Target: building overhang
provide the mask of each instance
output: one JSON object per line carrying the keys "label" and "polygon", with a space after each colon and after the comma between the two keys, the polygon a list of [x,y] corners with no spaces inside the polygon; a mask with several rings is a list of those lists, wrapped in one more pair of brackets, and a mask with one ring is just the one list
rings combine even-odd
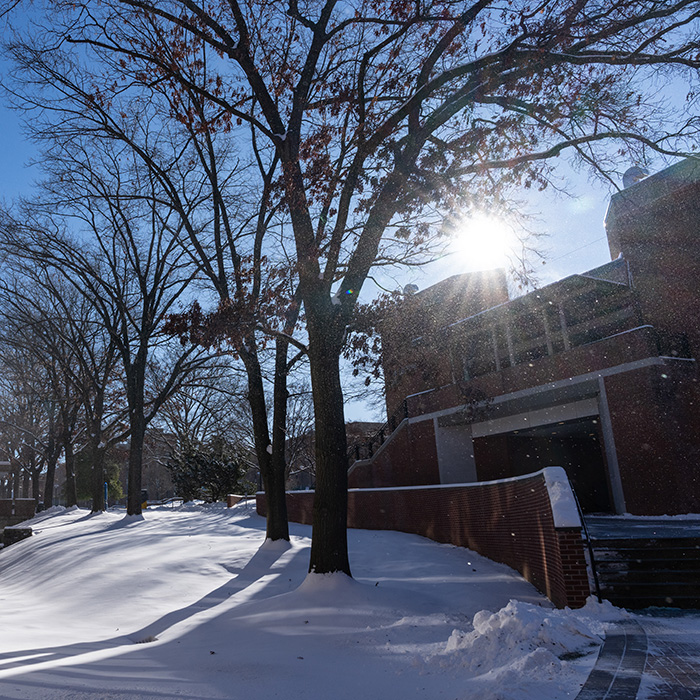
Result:
{"label": "building overhang", "polygon": [[[675,364],[681,366],[696,362],[692,359],[652,356],[630,362],[497,396],[467,406],[463,405],[447,408],[416,416],[411,416],[408,420],[412,423],[428,420],[436,420],[439,427],[469,424],[473,426],[478,423],[507,418],[532,412],[537,414],[538,419],[545,415],[541,410],[555,407],[563,407],[563,411],[573,411],[572,418],[590,415],[591,405],[589,400],[597,398],[600,392],[600,380],[607,377],[632,372],[651,367],[668,367]],[[575,408],[565,408],[575,404],[580,404]],[[576,411],[584,411],[579,415],[574,415]]]}

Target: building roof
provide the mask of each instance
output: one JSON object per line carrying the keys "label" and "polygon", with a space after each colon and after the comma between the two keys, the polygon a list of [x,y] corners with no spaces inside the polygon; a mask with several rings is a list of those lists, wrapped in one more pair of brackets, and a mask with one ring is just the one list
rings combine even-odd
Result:
{"label": "building roof", "polygon": [[487,315],[494,315],[516,313],[532,306],[539,306],[549,303],[553,304],[575,296],[588,289],[595,289],[602,295],[609,295],[630,287],[627,262],[621,257],[616,260],[581,274],[572,275],[535,290],[529,293],[454,322],[447,327],[451,329]]}
{"label": "building roof", "polygon": [[700,182],[700,155],[686,158],[663,170],[647,177],[630,186],[612,195],[605,219],[606,228],[612,226],[615,219],[636,215],[638,211],[648,210],[653,203],[663,200],[685,188],[692,186]]}

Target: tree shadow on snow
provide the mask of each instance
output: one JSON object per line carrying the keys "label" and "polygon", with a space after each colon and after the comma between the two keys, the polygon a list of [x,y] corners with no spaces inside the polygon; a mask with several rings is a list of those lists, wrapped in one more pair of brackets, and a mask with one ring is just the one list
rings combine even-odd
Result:
{"label": "tree shadow on snow", "polygon": [[[263,544],[236,576],[192,604],[166,614],[159,619],[131,633],[93,642],[75,643],[62,646],[47,646],[0,653],[0,684],[3,680],[12,678],[13,685],[22,681],[18,678],[4,672],[14,669],[21,669],[25,670],[29,667],[51,663],[52,667],[46,670],[53,672],[62,672],[69,671],[69,667],[54,667],[53,663],[66,659],[75,661],[75,657],[92,652],[120,648],[153,641],[171,627],[204,611],[213,609],[231,597],[243,591],[271,571],[274,564],[289,549],[277,546],[270,547],[268,542]],[[254,592],[246,601],[270,597],[284,591],[275,591],[266,594],[267,590],[278,579],[272,579],[259,590]],[[303,547],[293,552],[285,568],[289,567],[292,561],[302,553],[308,553]]]}

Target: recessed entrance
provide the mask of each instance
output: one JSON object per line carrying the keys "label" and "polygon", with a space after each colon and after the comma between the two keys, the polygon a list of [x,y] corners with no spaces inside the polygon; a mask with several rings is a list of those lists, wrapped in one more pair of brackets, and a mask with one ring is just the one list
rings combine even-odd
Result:
{"label": "recessed entrance", "polygon": [[548,466],[560,466],[564,468],[575,490],[583,511],[587,513],[609,513],[613,512],[598,416],[593,416],[536,427],[474,438],[474,453],[478,480],[482,481],[528,474]]}

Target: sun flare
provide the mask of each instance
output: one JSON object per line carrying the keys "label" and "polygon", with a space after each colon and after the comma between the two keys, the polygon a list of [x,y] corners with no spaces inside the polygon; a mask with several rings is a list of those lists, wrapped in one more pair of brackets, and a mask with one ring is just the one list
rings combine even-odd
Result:
{"label": "sun flare", "polygon": [[459,256],[465,265],[474,270],[481,270],[507,266],[513,256],[517,238],[512,227],[506,220],[484,213],[477,213],[463,220],[456,228],[450,246],[454,257]]}

